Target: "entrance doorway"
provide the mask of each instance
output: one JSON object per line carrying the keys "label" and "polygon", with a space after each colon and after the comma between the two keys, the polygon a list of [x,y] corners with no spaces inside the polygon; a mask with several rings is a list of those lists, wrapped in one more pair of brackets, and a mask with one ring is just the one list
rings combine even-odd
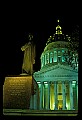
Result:
{"label": "entrance doorway", "polygon": [[63,106],[63,100],[58,100],[58,110],[62,110]]}

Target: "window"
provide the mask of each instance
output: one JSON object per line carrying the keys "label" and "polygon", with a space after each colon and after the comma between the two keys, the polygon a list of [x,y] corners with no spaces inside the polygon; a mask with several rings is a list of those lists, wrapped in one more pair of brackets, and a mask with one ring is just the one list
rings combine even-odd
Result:
{"label": "window", "polygon": [[62,48],[62,53],[64,53],[65,52]]}
{"label": "window", "polygon": [[65,57],[65,62],[69,61],[68,60],[68,57],[66,55]]}
{"label": "window", "polygon": [[58,50],[58,54],[60,54],[60,50]]}
{"label": "window", "polygon": [[65,62],[65,56],[62,56],[62,62]]}
{"label": "window", "polygon": [[58,62],[62,61],[61,60],[61,56],[58,56]]}

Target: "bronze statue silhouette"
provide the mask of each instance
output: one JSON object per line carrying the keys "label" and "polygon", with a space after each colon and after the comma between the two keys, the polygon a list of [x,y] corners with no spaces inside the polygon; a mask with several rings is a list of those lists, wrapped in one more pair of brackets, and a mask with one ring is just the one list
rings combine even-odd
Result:
{"label": "bronze statue silhouette", "polygon": [[33,64],[35,64],[35,43],[34,45],[32,38],[33,40],[33,35],[29,34],[28,38],[29,36],[29,42],[25,44],[25,45],[21,47],[21,50],[24,51],[24,56],[22,68],[22,73],[27,73],[28,75],[32,75],[33,73]]}

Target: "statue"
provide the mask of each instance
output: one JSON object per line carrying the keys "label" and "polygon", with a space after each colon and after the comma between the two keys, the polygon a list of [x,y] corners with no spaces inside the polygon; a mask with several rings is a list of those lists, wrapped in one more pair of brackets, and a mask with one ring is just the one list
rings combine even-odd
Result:
{"label": "statue", "polygon": [[25,45],[21,47],[21,50],[24,51],[24,57],[23,61],[22,70],[23,73],[27,73],[28,75],[32,75],[33,73],[33,64],[35,64],[35,45],[32,40],[33,36],[34,35],[29,34],[29,42],[25,44]]}

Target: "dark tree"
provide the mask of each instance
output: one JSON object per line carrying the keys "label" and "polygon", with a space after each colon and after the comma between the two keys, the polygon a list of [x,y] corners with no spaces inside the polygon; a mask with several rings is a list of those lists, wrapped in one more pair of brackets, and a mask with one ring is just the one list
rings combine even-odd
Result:
{"label": "dark tree", "polygon": [[72,31],[70,35],[70,39],[68,39],[69,45],[69,50],[73,51],[71,52],[76,52],[74,51],[78,52],[79,48],[79,25],[75,25],[77,26],[73,26]]}
{"label": "dark tree", "polygon": [[[74,67],[75,68],[76,65],[77,67],[77,62],[75,62],[73,62],[77,59],[78,62],[78,57],[79,45],[79,27],[77,24],[75,27],[74,25],[71,33],[69,38],[68,36],[68,42],[69,56],[69,63],[72,67],[73,65]],[[75,65],[73,64],[75,63]]]}

